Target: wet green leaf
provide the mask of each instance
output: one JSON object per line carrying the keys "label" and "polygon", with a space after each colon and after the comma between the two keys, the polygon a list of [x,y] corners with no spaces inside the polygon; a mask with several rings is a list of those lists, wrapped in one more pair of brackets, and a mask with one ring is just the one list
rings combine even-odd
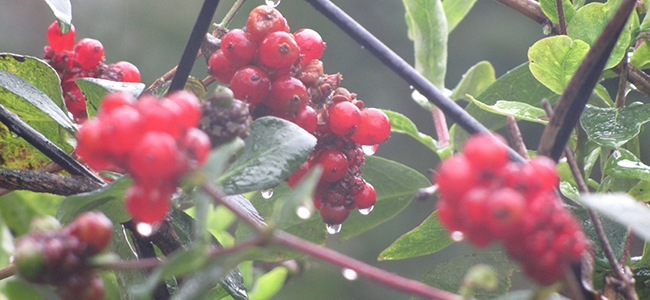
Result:
{"label": "wet green leaf", "polygon": [[412,137],[434,152],[438,150],[437,142],[431,137],[418,131],[416,125],[407,117],[399,113],[387,110],[382,110],[389,118],[391,125],[391,131],[396,132],[403,133],[408,135]]}
{"label": "wet green leaf", "polygon": [[[239,262],[248,259],[248,250],[225,254],[209,259],[202,269],[194,272],[184,280],[177,293],[172,296],[171,300],[187,300],[202,299],[207,292],[214,287],[216,282],[222,281],[229,273],[229,271],[236,267]],[[243,297],[233,297],[237,300],[243,300],[248,299],[246,290],[244,290],[237,293]]]}
{"label": "wet green leaf", "polygon": [[91,117],[95,115],[100,105],[102,99],[106,94],[119,91],[131,94],[135,97],[139,96],[146,86],[142,83],[129,83],[117,82],[103,79],[93,78],[78,78],[75,82],[83,92],[86,99],[88,116]]}
{"label": "wet green leaf", "polygon": [[17,237],[28,232],[31,222],[34,217],[46,215],[52,215],[56,214],[57,208],[62,201],[64,197],[56,195],[23,191],[15,191],[0,197],[0,214],[6,224]]}
{"label": "wet green leaf", "polygon": [[65,198],[59,207],[57,214],[57,218],[64,224],[68,223],[73,220],[75,216],[82,212],[94,210],[101,211],[115,224],[123,223],[131,219],[130,215],[126,210],[124,206],[124,196],[128,187],[134,182],[130,177],[125,176],[108,185],[94,191],[79,194],[71,196]]}
{"label": "wet green leaf", "polygon": [[630,64],[635,67],[639,69],[644,69],[650,67],[650,43],[646,39],[640,46],[635,49],[630,59]]}
{"label": "wet green leaf", "polygon": [[528,56],[530,63],[529,67],[533,75],[548,88],[558,94],[562,93],[573,75],[582,61],[589,49],[589,45],[581,40],[574,40],[567,36],[561,35],[541,39],[531,46],[528,52]]}
{"label": "wet green leaf", "polygon": [[388,247],[379,254],[378,260],[396,260],[427,255],[440,251],[453,243],[447,230],[439,223],[436,211],[415,228],[401,236]]}
{"label": "wet green leaf", "polygon": [[71,4],[69,0],[44,0],[48,5],[52,11],[55,17],[59,21],[59,25],[63,33],[69,32],[70,25],[72,21],[72,13]]}
{"label": "wet green leaf", "polygon": [[650,180],[642,180],[628,192],[629,195],[639,201],[648,202],[650,202]]}
{"label": "wet green leaf", "polygon": [[[480,94],[485,89],[496,81],[494,67],[487,61],[481,61],[470,68],[462,77],[460,81],[453,90],[450,98],[453,100],[463,99],[469,102],[471,99],[467,95],[475,96]],[[456,1],[446,1],[442,3],[453,2],[458,2]]]}
{"label": "wet green leaf", "polygon": [[641,127],[644,123],[650,121],[650,105],[646,104],[634,104],[621,108],[600,108],[589,105],[586,106],[580,119],[580,123],[589,137],[590,140],[602,146],[617,149],[640,133]]}
{"label": "wet green leaf", "polygon": [[249,295],[251,300],[264,300],[269,299],[275,295],[283,286],[288,275],[288,271],[287,268],[281,266],[275,268],[267,273],[263,275],[256,281],[255,285]]}
{"label": "wet green leaf", "polygon": [[650,209],[643,203],[638,202],[627,194],[617,193],[608,193],[606,194],[588,194],[580,196],[580,202],[586,206],[595,210],[604,216],[606,216],[625,226],[630,227],[633,232],[638,236],[646,240],[650,240]]}
{"label": "wet green leaf", "polygon": [[447,59],[447,42],[448,36],[447,21],[441,0],[402,0],[406,11],[405,19],[408,26],[408,34],[410,39],[414,41],[415,61],[415,69],[426,78],[439,88],[443,88],[445,79]]}
{"label": "wet green leaf", "polygon": [[615,178],[629,178],[646,180],[650,180],[650,166],[643,164],[632,152],[622,148],[612,152],[612,153],[606,162],[604,166],[603,172],[608,175]]}
{"label": "wet green leaf", "polygon": [[275,187],[281,183],[307,159],[316,144],[316,138],[295,124],[276,117],[263,117],[254,121],[251,126],[250,135],[246,140],[246,146],[243,153],[218,179],[218,183],[222,185],[225,193],[230,195]]}
{"label": "wet green leaf", "polygon": [[[545,15],[548,17],[551,22],[555,24],[559,24],[559,21],[557,9],[557,4],[556,0],[540,0],[540,6]],[[562,0],[562,5],[566,22],[568,23],[576,13],[576,10],[570,0]]]}
{"label": "wet green leaf", "polygon": [[479,101],[473,99],[473,103],[483,110],[496,114],[505,116],[512,115],[515,119],[544,124],[544,125],[548,123],[548,119],[544,110],[540,108],[531,106],[531,105],[520,102],[508,101],[497,101],[493,106],[486,105]]}
{"label": "wet green leaf", "polygon": [[469,12],[473,6],[476,2],[476,0],[446,0],[442,2],[442,3],[445,14],[447,21],[447,29],[450,33],[457,25]]}

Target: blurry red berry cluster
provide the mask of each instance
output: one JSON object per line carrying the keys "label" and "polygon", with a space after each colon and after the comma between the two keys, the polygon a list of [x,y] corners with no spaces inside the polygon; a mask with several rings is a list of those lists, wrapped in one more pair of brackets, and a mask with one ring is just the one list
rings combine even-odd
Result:
{"label": "blurry red berry cluster", "polygon": [[19,276],[31,282],[56,286],[59,294],[65,300],[86,300],[103,299],[105,291],[103,281],[90,267],[87,263],[90,258],[104,251],[111,240],[113,226],[110,220],[100,212],[87,212],[81,214],[69,224],[62,228],[55,219],[49,219],[35,220],[36,226],[30,233],[19,238],[16,242],[15,247],[14,263]]}
{"label": "blurry red berry cluster", "polygon": [[309,158],[287,181],[293,187],[307,171],[319,163],[325,169],[314,198],[315,207],[319,209],[323,220],[329,224],[341,224],[354,208],[370,211],[376,200],[375,189],[361,177],[360,166],[365,161],[361,145],[375,146],[387,139],[390,133],[390,123],[387,116],[380,110],[364,107],[363,101],[357,99],[356,95],[338,86],[342,77],[338,74],[328,75],[323,73],[323,64],[320,60],[326,46],[319,34],[311,29],[300,29],[291,34],[287,21],[278,10],[270,6],[263,5],[255,8],[250,12],[244,29],[232,29],[222,37],[220,47],[208,59],[209,73],[222,83],[229,84],[235,98],[248,102],[254,118],[270,115],[282,118],[295,123],[318,138],[318,144]]}
{"label": "blurry red berry cluster", "polygon": [[48,45],[44,49],[44,58],[57,72],[60,76],[66,107],[73,116],[76,122],[81,123],[87,119],[85,97],[74,81],[78,78],[98,78],[121,82],[140,82],[140,72],[133,64],[123,61],[108,65],[104,64],[104,47],[100,41],[88,38],[81,39],[75,45],[75,29],[73,25],[67,33],[63,34],[56,20],[48,27],[47,34]]}
{"label": "blurry red berry cluster", "polygon": [[103,98],[96,117],[85,122],[78,132],[76,152],[90,167],[97,170],[116,169],[130,173],[136,181],[126,193],[126,207],[137,222],[154,223],[163,219],[171,207],[171,197],[178,187],[180,178],[187,172],[198,168],[205,162],[210,150],[210,139],[204,132],[196,128],[201,116],[200,103],[195,95],[187,91],[178,91],[161,98],[151,95],[145,95],[137,99],[131,95],[123,93],[112,93]]}
{"label": "blurry red berry cluster", "polygon": [[562,278],[567,267],[579,262],[588,242],[579,224],[570,212],[562,206],[562,202],[555,190],[560,182],[554,162],[545,157],[539,156],[524,164],[510,162],[506,145],[489,134],[472,136],[464,146],[461,153],[444,160],[439,166],[435,179],[439,189],[438,212],[441,223],[451,232],[462,232],[475,246],[483,247],[494,241],[500,241],[505,247],[510,257],[518,261],[527,275],[545,286]]}

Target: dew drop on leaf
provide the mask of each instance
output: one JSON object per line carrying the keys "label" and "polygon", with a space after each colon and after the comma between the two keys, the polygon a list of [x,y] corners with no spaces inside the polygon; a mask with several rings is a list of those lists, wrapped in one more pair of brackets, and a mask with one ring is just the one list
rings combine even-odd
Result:
{"label": "dew drop on leaf", "polygon": [[261,192],[261,196],[265,199],[270,199],[273,195],[274,191],[273,188],[269,188],[271,189],[262,190]]}
{"label": "dew drop on leaf", "polygon": [[312,216],[312,212],[308,207],[304,206],[300,206],[296,208],[296,213],[300,219],[308,219]]}
{"label": "dew drop on leaf", "polygon": [[455,231],[450,234],[451,239],[456,242],[460,242],[460,241],[464,240],[464,233],[459,231]]}
{"label": "dew drop on leaf", "polygon": [[276,8],[274,7],[277,7],[280,3],[282,1],[278,0],[265,0],[266,5]]}
{"label": "dew drop on leaf", "polygon": [[327,233],[332,235],[335,234],[339,233],[341,231],[342,225],[340,224],[326,224]]}
{"label": "dew drop on leaf", "polygon": [[374,205],[367,208],[363,209],[359,209],[359,213],[363,215],[367,215],[371,213],[374,208],[374,206]]}
{"label": "dew drop on leaf", "polygon": [[356,280],[358,277],[358,276],[357,272],[353,270],[348,268],[344,268],[342,271],[342,274],[345,279],[352,281]]}

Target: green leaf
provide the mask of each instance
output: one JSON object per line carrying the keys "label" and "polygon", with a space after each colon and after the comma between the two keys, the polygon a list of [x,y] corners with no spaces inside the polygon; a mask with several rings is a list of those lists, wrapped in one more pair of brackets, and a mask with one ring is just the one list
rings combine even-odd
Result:
{"label": "green leaf", "polygon": [[[558,16],[556,0],[540,0],[540,6],[545,15],[548,17],[551,22],[555,24],[559,24],[559,20]],[[572,19],[576,12],[576,10],[570,0],[562,0],[562,5],[565,19],[567,23]]]}
{"label": "green leaf", "polygon": [[95,115],[100,105],[102,99],[106,94],[119,91],[131,94],[135,97],[139,96],[146,86],[142,83],[129,83],[117,82],[103,79],[93,78],[79,78],[74,81],[82,91],[86,99],[88,116],[91,117]]}
{"label": "green leaf", "polygon": [[64,224],[68,223],[73,220],[75,216],[82,212],[96,210],[103,212],[114,224],[122,223],[131,219],[130,215],[126,210],[124,206],[124,196],[128,187],[134,182],[130,177],[125,176],[108,185],[94,191],[79,194],[71,196],[65,198],[59,207],[57,214],[57,218]]}
{"label": "green leaf", "polygon": [[[115,223],[113,226],[113,234],[111,242],[109,245],[109,251],[116,254],[123,260],[135,260],[138,258],[132,247],[130,238],[126,235],[128,234],[121,224]],[[136,269],[132,270],[113,270],[116,280],[121,292],[121,300],[130,300],[135,299],[130,292],[130,287],[136,284],[142,283],[147,278],[147,274],[144,269]]]}
{"label": "green leaf", "polygon": [[281,266],[275,268],[267,273],[261,276],[256,282],[254,287],[250,293],[248,297],[252,300],[264,300],[269,299],[275,295],[282,287],[288,275],[288,271],[287,268]]}
{"label": "green leaf", "polygon": [[[533,299],[540,299],[538,294],[534,291],[530,290],[520,290],[516,291],[511,291],[505,295],[501,295],[493,300],[510,300]],[[546,300],[570,300],[570,299],[556,293],[547,296],[542,299]]]}
{"label": "green leaf", "polygon": [[437,142],[431,137],[418,131],[416,125],[407,117],[399,113],[388,110],[382,110],[388,117],[390,121],[391,125],[391,131],[396,132],[407,134],[425,146],[430,149],[435,153],[438,149]]}
{"label": "green leaf", "polygon": [[223,186],[224,192],[229,195],[271,188],[280,184],[307,159],[316,144],[316,138],[293,123],[276,117],[263,117],[254,121],[251,126],[250,135],[246,140],[246,146],[243,153],[221,176],[217,182]]}
{"label": "green leaf", "polygon": [[617,149],[639,134],[642,125],[650,120],[650,105],[646,104],[634,104],[629,106],[620,108],[600,108],[589,105],[586,106],[580,119],[581,126],[583,127],[590,140],[602,146]]}
{"label": "green leaf", "polygon": [[397,260],[426,255],[440,251],[453,243],[453,241],[450,237],[449,232],[438,222],[437,211],[432,214],[418,226],[400,237],[378,255],[378,260]]}
{"label": "green leaf", "polygon": [[650,202],[650,180],[642,180],[629,191],[628,194],[632,197],[639,201],[648,202]]}
{"label": "green leaf", "polygon": [[496,114],[506,116],[511,115],[517,119],[537,123],[544,124],[544,125],[548,123],[548,118],[544,110],[540,108],[534,107],[526,103],[510,101],[497,101],[494,105],[488,106],[477,100],[472,99],[473,103],[483,110]]}
{"label": "green leaf", "polygon": [[630,64],[635,67],[639,69],[644,69],[650,67],[650,42],[645,39],[640,46],[635,49],[630,59]]}
{"label": "green leaf", "polygon": [[245,145],[244,141],[238,137],[229,142],[223,144],[219,146],[211,151],[206,162],[201,169],[208,175],[208,180],[212,182],[217,180],[217,179],[234,159],[235,154],[239,152],[244,149]]}
{"label": "green leaf", "polygon": [[[460,81],[453,90],[450,98],[453,100],[457,100],[462,99],[467,101],[471,101],[467,95],[477,96],[485,89],[496,81],[494,67],[487,61],[481,61],[470,68],[462,77]],[[463,1],[454,1],[448,0],[442,3],[450,2],[454,3]]]}
{"label": "green leaf", "polygon": [[[438,265],[423,277],[421,281],[426,284],[454,293],[459,290],[466,273],[470,267],[479,264],[486,264],[491,266],[498,272],[499,283],[497,288],[491,291],[477,290],[474,296],[478,299],[489,299],[503,294],[507,292],[511,285],[510,278],[517,266],[512,262],[508,258],[503,252],[482,252],[453,258]],[[414,297],[413,299],[420,299]]]}
{"label": "green leaf", "polygon": [[[575,40],[582,40],[591,46],[600,34],[615,12],[617,5],[611,5],[612,0],[607,3],[597,3],[599,2],[590,3],[578,9],[575,15],[567,25],[567,32],[568,36]],[[631,38],[631,23],[636,15],[632,13],[632,16],[621,33],[613,50],[605,66],[605,70],[609,69],[617,65],[623,58],[627,51]]]}
{"label": "green leaf", "polygon": [[[599,219],[603,227],[606,236],[613,251],[615,256],[620,257],[623,253],[626,242],[627,231],[627,227],[620,224],[605,216],[601,215],[600,214]],[[589,240],[596,241],[599,239],[597,235],[591,218],[587,211],[581,207],[579,208],[571,208],[573,214],[580,220],[583,231]],[[596,242],[596,264],[609,268],[609,264],[606,258],[601,244]],[[579,200],[580,196],[579,194],[575,201],[581,203]]]}
{"label": "green leaf", "polygon": [[45,286],[40,286],[35,284],[31,284],[15,276],[8,278],[3,280],[5,285],[3,295],[4,296],[11,300],[20,299],[40,300],[55,299],[60,299],[54,290]]}
{"label": "green leaf", "polygon": [[457,25],[469,12],[473,6],[476,2],[476,0],[444,0],[442,3],[445,14],[447,21],[447,29],[449,33],[454,29]]}
{"label": "green leaf", "polygon": [[627,194],[617,193],[609,193],[605,194],[588,194],[580,196],[580,201],[586,206],[595,210],[619,223],[631,228],[636,235],[646,240],[650,240],[650,209],[643,203],[638,202]]}
{"label": "green leaf", "polygon": [[59,22],[59,26],[63,33],[67,33],[70,27],[72,20],[72,15],[71,4],[69,0],[44,0],[48,5],[52,11],[55,17]]}
{"label": "green leaf", "polygon": [[581,40],[575,40],[567,36],[561,35],[541,39],[531,46],[528,52],[528,57],[530,62],[529,66],[532,73],[535,77],[547,87],[558,94],[562,93],[573,75],[582,61],[589,49],[589,45]]}
{"label": "green leaf", "polygon": [[645,180],[650,180],[650,167],[642,163],[634,154],[627,150],[622,148],[612,152],[610,156],[604,165],[603,171],[605,174],[615,178],[629,178]]}
{"label": "green leaf", "polygon": [[31,222],[34,217],[55,214],[59,205],[63,201],[63,196],[25,191],[15,191],[0,197],[0,214],[8,227],[13,232],[15,236],[19,236],[28,232]]}
{"label": "green leaf", "polygon": [[298,213],[298,208],[302,207],[307,209],[311,213],[305,215],[310,217],[313,213],[315,209],[313,206],[312,197],[321,177],[322,171],[322,166],[318,165],[308,171],[296,186],[294,187],[289,195],[287,200],[282,202],[276,201],[273,214],[269,219],[270,226],[284,226],[284,223],[292,219],[292,217]]}
{"label": "green leaf", "polygon": [[436,86],[441,89],[444,87],[444,81],[446,72],[447,56],[447,44],[448,36],[447,21],[441,0],[402,0],[406,11],[405,19],[408,26],[408,34],[410,39],[414,41],[415,61],[415,69]]}
{"label": "green leaf", "polygon": [[[210,259],[205,265],[205,267],[192,273],[188,278],[184,279],[183,284],[179,289],[177,293],[172,296],[171,300],[187,300],[202,299],[207,292],[214,287],[216,282],[223,281],[232,269],[236,267],[240,261],[247,260],[249,251],[246,250],[233,253],[224,254]],[[238,300],[248,299],[247,291],[243,290],[238,294],[244,297],[232,297]]]}

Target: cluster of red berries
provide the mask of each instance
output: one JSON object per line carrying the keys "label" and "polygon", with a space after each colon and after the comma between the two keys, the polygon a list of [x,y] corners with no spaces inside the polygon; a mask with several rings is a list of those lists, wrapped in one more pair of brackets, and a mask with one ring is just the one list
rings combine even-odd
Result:
{"label": "cluster of red berries", "polygon": [[128,62],[123,61],[108,65],[104,64],[104,47],[100,41],[88,38],[81,39],[75,45],[75,29],[73,25],[67,33],[63,34],[59,27],[58,22],[54,21],[47,29],[47,38],[49,45],[44,48],[44,58],[57,72],[60,78],[66,107],[73,116],[76,122],[81,123],[87,119],[85,97],[74,81],[78,78],[98,78],[121,82],[140,82],[140,73],[136,66]]}
{"label": "cluster of red berries", "polygon": [[127,208],[137,222],[154,223],[164,219],[171,205],[171,197],[178,187],[180,178],[187,172],[199,168],[207,159],[210,149],[210,139],[204,132],[196,128],[201,115],[200,102],[194,94],[184,90],[171,93],[162,99],[152,95],[145,95],[136,100],[132,95],[121,93],[112,93],[103,98],[100,108],[96,117],[85,122],[78,132],[76,153],[92,168],[97,170],[114,169],[129,172],[136,182],[128,189],[125,200]]}
{"label": "cluster of red berries", "polygon": [[490,135],[484,134],[471,137],[464,146],[461,153],[444,160],[439,166],[435,179],[439,190],[438,212],[441,223],[451,232],[462,232],[475,246],[483,247],[495,240],[502,242],[510,257],[518,261],[527,275],[544,285],[550,284],[562,278],[567,267],[579,262],[588,242],[579,224],[569,211],[562,206],[562,202],[555,190],[560,182],[553,160],[539,156],[524,164],[510,162],[506,145]]}
{"label": "cluster of red berries", "polygon": [[113,227],[111,221],[100,212],[88,212],[80,215],[69,224],[62,228],[54,218],[36,220],[32,224],[33,230],[27,235],[20,237],[15,244],[14,264],[19,275],[23,278],[31,282],[56,286],[61,297],[65,300],[86,300],[102,299],[104,295],[104,285],[102,279],[87,265],[87,261],[92,257],[102,252],[110,243]]}
{"label": "cluster of red berries", "polygon": [[341,224],[355,207],[369,213],[376,201],[375,189],[361,177],[360,166],[365,161],[361,145],[374,146],[386,140],[390,133],[390,123],[387,116],[378,109],[364,108],[363,102],[345,89],[338,87],[341,78],[340,74],[330,75],[324,74],[320,58],[326,46],[320,35],[312,29],[301,29],[291,34],[286,20],[278,10],[270,6],[262,5],[253,9],[248,17],[245,29],[232,29],[222,37],[220,47],[208,59],[209,73],[223,83],[229,84],[235,98],[248,102],[254,118],[270,115],[292,121],[318,138],[317,147],[305,163],[287,179],[289,185],[293,187],[307,171],[317,164],[323,166],[324,170],[314,198],[315,207],[319,209],[322,219],[329,224]]}

